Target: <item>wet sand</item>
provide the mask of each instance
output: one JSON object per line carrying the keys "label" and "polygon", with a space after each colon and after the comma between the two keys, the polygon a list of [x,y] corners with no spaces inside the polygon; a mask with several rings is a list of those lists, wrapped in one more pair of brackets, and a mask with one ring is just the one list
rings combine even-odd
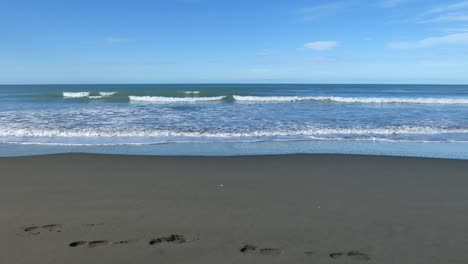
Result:
{"label": "wet sand", "polygon": [[224,157],[167,157],[72,154],[61,154],[32,157],[0,158],[0,263],[214,263],[425,263],[468,263],[468,161],[414,158],[340,155],[303,155]]}

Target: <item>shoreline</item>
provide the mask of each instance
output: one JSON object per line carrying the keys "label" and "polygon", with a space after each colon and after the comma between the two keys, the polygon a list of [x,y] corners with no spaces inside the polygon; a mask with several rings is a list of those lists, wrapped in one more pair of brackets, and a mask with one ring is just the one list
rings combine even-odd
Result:
{"label": "shoreline", "polygon": [[56,157],[65,156],[69,157],[78,156],[92,156],[104,158],[120,157],[121,158],[153,158],[157,159],[160,158],[167,159],[171,158],[182,159],[211,159],[252,158],[275,158],[288,157],[292,158],[305,157],[318,157],[322,158],[331,157],[329,158],[337,157],[376,158],[387,158],[425,160],[435,160],[458,161],[464,161],[468,163],[466,159],[430,157],[409,156],[370,154],[350,154],[342,153],[344,154],[334,153],[299,153],[277,154],[257,154],[235,155],[225,155],[221,156],[211,155],[163,155],[141,154],[98,153],[78,152],[69,152],[67,153],[53,153],[18,156],[0,156],[0,163],[2,159],[12,159],[48,157]]}
{"label": "shoreline", "polygon": [[68,153],[112,154],[125,155],[177,156],[218,156],[273,155],[290,155],[294,154],[307,155],[377,155],[407,157],[440,158],[468,160],[467,144],[451,143],[408,143],[344,141],[297,141],[271,142],[227,142],[205,143],[176,143],[141,145],[132,146],[128,145],[94,145],[77,146],[14,144],[0,144],[0,157],[8,157]]}
{"label": "shoreline", "polygon": [[468,263],[468,234],[466,230],[468,206],[468,160],[386,156],[314,154],[213,157],[199,156],[152,156],[81,154],[74,153],[21,157],[0,157],[1,178],[0,192],[0,246],[4,249],[0,254],[0,263],[268,263]]}

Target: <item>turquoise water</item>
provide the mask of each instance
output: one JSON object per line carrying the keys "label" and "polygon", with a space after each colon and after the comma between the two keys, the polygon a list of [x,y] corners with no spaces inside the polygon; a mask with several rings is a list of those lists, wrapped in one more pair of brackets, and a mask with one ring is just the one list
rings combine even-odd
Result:
{"label": "turquoise water", "polygon": [[0,156],[7,156],[69,152],[90,152],[132,154],[219,155],[305,153],[348,153],[462,158],[468,158],[468,86],[438,85],[354,85],[266,84],[231,84],[161,85],[0,85]]}

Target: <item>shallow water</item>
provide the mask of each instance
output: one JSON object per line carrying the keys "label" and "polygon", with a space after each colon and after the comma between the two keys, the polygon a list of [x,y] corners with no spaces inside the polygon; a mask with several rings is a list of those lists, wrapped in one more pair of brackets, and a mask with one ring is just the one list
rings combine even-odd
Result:
{"label": "shallow water", "polygon": [[[354,85],[259,84],[198,85],[46,85],[0,86],[0,143],[3,149],[0,155],[8,155],[5,149],[23,149],[27,155],[29,146],[72,150],[75,146],[81,149],[111,149],[117,146],[128,146],[146,153],[150,146],[161,144],[182,144],[175,149],[183,148],[189,144],[199,144],[204,149],[211,144],[248,144],[259,149],[267,143],[269,149],[277,149],[277,154],[291,152],[294,144],[284,143],[300,141],[323,146],[345,146],[345,142],[369,142],[371,147],[380,142],[400,146],[404,144],[415,144],[414,150],[422,156],[427,143],[468,147],[468,86],[438,85]],[[223,146],[223,151],[214,154],[240,154]],[[302,148],[300,152],[314,152],[314,149]],[[387,151],[382,154],[390,154],[392,147]],[[196,154],[187,149],[186,154]]]}

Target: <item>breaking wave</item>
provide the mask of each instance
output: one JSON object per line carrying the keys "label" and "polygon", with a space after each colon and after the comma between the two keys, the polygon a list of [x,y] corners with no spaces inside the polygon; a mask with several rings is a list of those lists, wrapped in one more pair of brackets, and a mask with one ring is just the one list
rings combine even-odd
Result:
{"label": "breaking wave", "polygon": [[97,93],[85,92],[64,92],[62,93],[64,98],[82,98],[86,97],[90,99],[100,99],[104,97],[108,97],[113,95],[117,93],[118,92],[101,92]]}
{"label": "breaking wave", "polygon": [[367,137],[378,136],[416,135],[464,134],[468,134],[468,129],[420,127],[399,127],[369,128],[312,128],[292,131],[284,130],[271,131],[267,130],[246,131],[232,132],[193,132],[169,130],[137,129],[122,130],[112,129],[32,129],[10,128],[0,128],[0,137],[197,137],[218,138],[241,137],[264,137],[287,136],[332,136],[336,135],[347,136],[363,136]]}
{"label": "breaking wave", "polygon": [[111,96],[117,93],[118,92],[99,92],[99,95],[102,96]]}
{"label": "breaking wave", "polygon": [[63,97],[66,98],[76,98],[89,97],[90,93],[91,92],[63,92]]}
{"label": "breaking wave", "polygon": [[216,101],[220,101],[226,98],[224,97],[226,96],[205,97],[173,97],[153,96],[129,96],[130,101],[143,102],[160,102],[164,103],[185,102],[201,102]]}
{"label": "breaking wave", "polygon": [[331,102],[342,103],[356,103],[379,104],[449,104],[468,104],[468,98],[410,98],[388,97],[349,97],[327,96],[245,96],[233,95],[234,101],[245,102],[288,102],[311,101]]}

